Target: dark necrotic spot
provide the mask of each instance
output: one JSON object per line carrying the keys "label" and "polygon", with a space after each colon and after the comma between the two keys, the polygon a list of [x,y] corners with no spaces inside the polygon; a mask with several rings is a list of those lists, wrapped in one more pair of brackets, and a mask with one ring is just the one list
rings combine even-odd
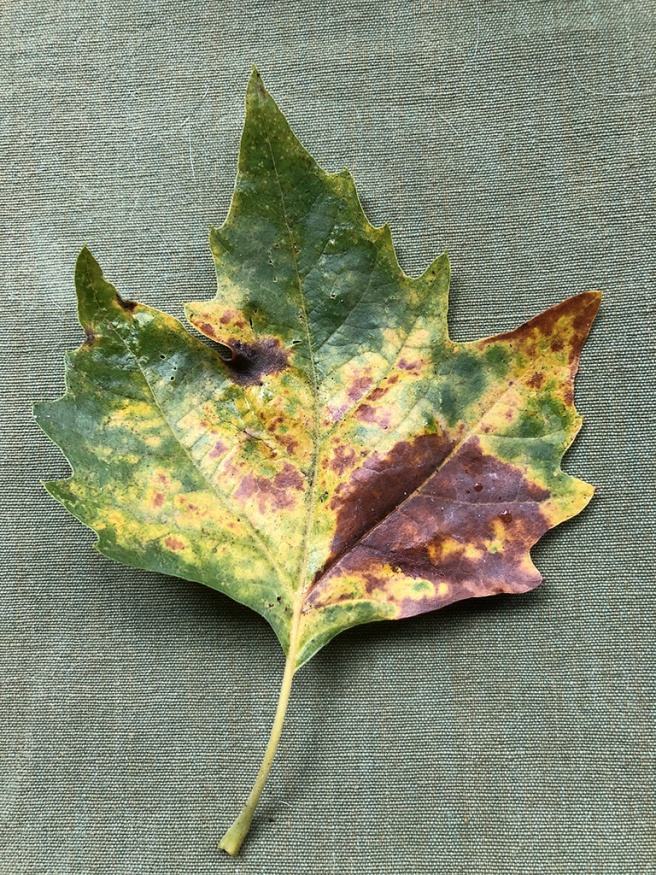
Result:
{"label": "dark necrotic spot", "polygon": [[236,339],[229,340],[226,344],[217,344],[217,351],[228,370],[229,375],[233,381],[239,385],[257,385],[261,382],[264,375],[278,372],[287,366],[289,354],[281,345],[277,338],[267,337],[253,343],[249,343]]}
{"label": "dark necrotic spot", "polygon": [[117,291],[116,296],[117,302],[119,305],[125,312],[132,313],[138,305],[137,301],[123,299]]}

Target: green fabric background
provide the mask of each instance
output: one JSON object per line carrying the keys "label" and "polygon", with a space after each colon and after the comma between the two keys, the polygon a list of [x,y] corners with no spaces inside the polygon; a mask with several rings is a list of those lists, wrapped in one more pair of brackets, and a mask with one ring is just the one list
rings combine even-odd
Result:
{"label": "green fabric background", "polygon": [[[0,2],[0,106],[2,537],[0,600],[0,874],[7,875],[291,873],[637,875],[656,872],[654,625],[656,327],[654,290],[656,9],[652,0],[612,0],[229,2],[32,2]],[[597,287],[607,294],[586,349],[576,395],[586,423],[564,466],[600,489],[585,513],[546,536],[533,555],[548,581],[532,595],[467,604],[401,623],[363,627],[340,636],[299,673],[277,762],[250,839],[235,862],[215,848],[250,786],[266,741],[283,664],[273,633],[258,616],[199,586],[118,566],[92,551],[93,536],[46,495],[38,480],[67,476],[67,464],[32,422],[29,402],[62,394],[64,351],[80,344],[72,279],[75,255],[86,242],[122,293],[181,316],[181,302],[213,296],[215,279],[206,241],[208,225],[223,220],[231,196],[248,74],[254,62],[306,146],[329,171],[350,166],[372,222],[390,221],[403,268],[417,273],[446,246],[453,262],[451,335],[465,340],[509,329],[570,294]]]}

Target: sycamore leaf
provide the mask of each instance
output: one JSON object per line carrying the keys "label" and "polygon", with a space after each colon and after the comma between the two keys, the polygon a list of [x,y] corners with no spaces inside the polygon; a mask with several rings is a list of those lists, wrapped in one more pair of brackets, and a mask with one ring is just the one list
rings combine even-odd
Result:
{"label": "sycamore leaf", "polygon": [[[326,174],[304,149],[254,71],[250,82],[235,192],[226,222],[210,234],[219,292],[212,301],[187,305],[187,318],[212,344],[200,340],[169,315],[120,297],[85,247],[77,260],[76,275],[79,315],[87,340],[67,361],[67,392],[59,401],[36,405],[37,421],[72,463],[72,478],[45,484],[52,495],[98,535],[97,550],[117,561],[207,584],[259,612],[270,622],[288,658],[273,742],[277,741],[293,673],[337,633],[360,623],[412,616],[465,598],[529,591],[542,582],[529,551],[545,531],[578,513],[590,500],[594,488],[562,472],[559,462],[582,424],[573,404],[573,384],[581,349],[601,300],[598,291],[576,295],[508,333],[469,343],[452,342],[447,334],[448,259],[444,253],[418,278],[405,276],[397,262],[388,227],[374,228],[364,215],[350,173]],[[251,820],[253,805],[222,846],[235,854]]]}

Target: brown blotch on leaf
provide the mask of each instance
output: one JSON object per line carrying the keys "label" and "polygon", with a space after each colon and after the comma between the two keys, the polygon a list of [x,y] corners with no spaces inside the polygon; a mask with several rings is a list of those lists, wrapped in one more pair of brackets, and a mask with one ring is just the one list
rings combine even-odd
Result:
{"label": "brown blotch on leaf", "polygon": [[372,401],[376,401],[383,397],[389,391],[389,387],[378,387],[369,394],[368,398]]}
{"label": "brown blotch on leaf", "polygon": [[161,493],[157,493],[154,497],[153,502],[153,506],[157,508],[161,508],[164,502],[164,495]]}
{"label": "brown blotch on leaf", "polygon": [[522,352],[529,357],[539,353],[536,343],[543,338],[548,339],[551,351],[555,353],[562,351],[565,347],[569,347],[569,363],[574,369],[578,363],[583,344],[587,337],[601,302],[601,293],[597,291],[590,291],[573,296],[543,312],[512,331],[498,335],[482,343],[497,343],[501,341],[511,342],[517,348],[521,348]]}
{"label": "brown blotch on leaf", "polygon": [[299,441],[290,435],[279,434],[276,436],[278,441],[287,451],[289,455],[293,456],[295,453],[299,445]]}
{"label": "brown blotch on leaf", "polygon": [[212,324],[208,322],[192,320],[193,323],[198,330],[205,335],[211,339],[217,340],[217,336],[214,328]]}
{"label": "brown blotch on leaf", "polygon": [[253,343],[248,343],[238,339],[231,339],[221,344],[230,352],[230,358],[221,356],[231,378],[237,384],[243,386],[260,384],[263,376],[281,371],[288,365],[289,357],[289,352],[281,346],[280,342],[277,338],[267,337]]}
{"label": "brown blotch on leaf", "polygon": [[304,479],[298,470],[290,464],[286,462],[281,471],[276,474],[273,480],[273,484],[276,489],[292,489],[301,490],[304,485]]}
{"label": "brown blotch on leaf", "polygon": [[217,440],[214,445],[212,449],[209,453],[209,458],[216,458],[225,454],[228,450],[228,446],[221,440]]}
{"label": "brown blotch on leaf", "polygon": [[398,367],[403,370],[408,371],[418,371],[421,366],[421,361],[409,361],[405,358],[401,358],[398,362]]}
{"label": "brown blotch on leaf", "polygon": [[373,407],[368,404],[361,404],[355,411],[355,417],[362,422],[370,424],[375,424],[386,430],[390,427],[392,419],[390,410],[383,407]]}
{"label": "brown blotch on leaf", "polygon": [[355,414],[356,418],[361,421],[370,423],[375,421],[375,412],[374,408],[367,404],[362,404],[356,409]]}
{"label": "brown blotch on leaf", "polygon": [[335,563],[361,538],[396,508],[420,485],[424,482],[446,457],[451,447],[451,440],[436,434],[420,436],[410,441],[399,442],[385,457],[375,451],[361,467],[355,470],[349,479],[338,487],[330,503],[330,507],[337,512],[336,531],[332,545],[332,554],[327,566]]}
{"label": "brown blotch on leaf", "polygon": [[91,327],[85,327],[85,340],[82,346],[88,347],[92,346],[96,340],[97,336]]}
{"label": "brown blotch on leaf", "polygon": [[349,386],[347,391],[348,397],[351,401],[356,402],[360,400],[367,391],[373,384],[373,380],[370,375],[364,374],[356,378]]}
{"label": "brown blotch on leaf", "polygon": [[185,543],[178,539],[172,536],[170,536],[165,539],[164,544],[170,549],[175,551],[179,551],[185,548]]}
{"label": "brown blotch on leaf", "polygon": [[[385,601],[390,567],[412,578],[431,582],[435,586],[433,593],[423,591],[414,598],[410,588],[401,606],[401,616],[409,616],[462,599],[502,592],[524,592],[537,586],[543,579],[529,560],[529,549],[550,526],[539,504],[548,497],[548,491],[526,479],[521,469],[483,452],[478,438],[471,438],[449,457],[452,446],[443,438],[433,435],[398,444],[386,458],[374,460],[354,472],[344,489],[338,489],[332,503],[337,511],[337,531],[333,543],[333,556],[315,580],[309,603],[320,607],[324,592],[329,603],[331,578],[354,575],[361,581],[368,595]],[[503,549],[497,547],[499,519],[504,526]]]}
{"label": "brown blotch on leaf", "polygon": [[131,313],[135,310],[138,305],[137,301],[123,299],[117,291],[116,295],[116,299],[119,306],[126,312]]}
{"label": "brown blotch on leaf", "polygon": [[544,382],[545,377],[543,373],[539,372],[535,372],[532,376],[527,382],[527,384],[530,388],[539,389]]}
{"label": "brown blotch on leaf", "polygon": [[[224,312],[219,319],[220,324],[225,325],[231,324],[236,328],[243,329],[247,329],[247,323],[243,317],[236,311],[229,310]],[[203,323],[204,327],[207,323]]]}
{"label": "brown blotch on leaf", "polygon": [[338,444],[334,450],[330,462],[330,466],[333,471],[340,476],[344,474],[344,472],[352,467],[357,457],[355,450],[350,445]]}
{"label": "brown blotch on leaf", "polygon": [[305,481],[300,472],[291,463],[285,462],[281,470],[272,478],[255,475],[250,472],[245,475],[233,495],[236,500],[252,500],[257,502],[259,512],[263,514],[271,511],[291,508],[298,499],[298,493],[303,489]]}

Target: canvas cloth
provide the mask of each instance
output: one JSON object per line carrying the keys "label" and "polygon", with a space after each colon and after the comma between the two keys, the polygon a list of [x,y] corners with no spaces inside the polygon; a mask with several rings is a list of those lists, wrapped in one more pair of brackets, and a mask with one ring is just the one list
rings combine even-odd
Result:
{"label": "canvas cloth", "polygon": [[[2,514],[0,601],[0,875],[214,875],[219,872],[330,875],[645,875],[656,871],[654,621],[656,604],[654,203],[656,11],[648,0],[365,0],[312,2],[123,0],[0,3],[0,191]],[[59,397],[63,388],[63,355],[83,340],[76,318],[72,276],[75,256],[85,242],[124,295],[181,316],[181,302],[212,297],[215,285],[206,231],[225,217],[234,177],[247,78],[254,62],[302,141],[328,171],[350,166],[370,220],[390,223],[403,268],[417,274],[446,246],[453,263],[450,330],[455,339],[472,339],[509,329],[571,294],[600,287],[606,296],[583,357],[576,398],[586,422],[564,468],[600,488],[586,512],[545,537],[533,554],[548,582],[531,595],[465,604],[412,620],[362,627],[340,636],[299,673],[279,753],[244,854],[233,862],[215,847],[249,789],[266,742],[282,670],[282,655],[270,629],[258,616],[203,587],[120,566],[92,551],[94,537],[46,494],[39,481],[67,476],[66,461],[31,420],[30,402]]]}

